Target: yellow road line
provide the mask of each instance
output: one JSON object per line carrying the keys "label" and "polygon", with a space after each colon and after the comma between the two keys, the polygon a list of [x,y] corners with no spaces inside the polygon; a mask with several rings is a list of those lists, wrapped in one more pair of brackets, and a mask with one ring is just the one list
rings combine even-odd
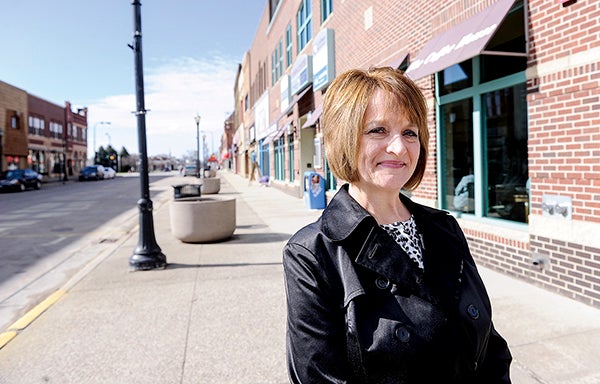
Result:
{"label": "yellow road line", "polygon": [[17,334],[17,332],[13,331],[8,331],[0,334],[0,349],[1,349],[13,339]]}
{"label": "yellow road line", "polygon": [[9,327],[9,331],[12,330],[17,331],[22,330],[25,328],[65,294],[66,291],[59,289],[39,304],[37,305]]}

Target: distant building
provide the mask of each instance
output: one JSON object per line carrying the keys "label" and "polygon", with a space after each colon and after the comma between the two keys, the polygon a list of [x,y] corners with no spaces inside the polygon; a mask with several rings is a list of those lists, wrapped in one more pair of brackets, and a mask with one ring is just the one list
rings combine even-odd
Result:
{"label": "distant building", "polygon": [[11,167],[22,168],[31,168],[37,171],[46,178],[62,178],[77,175],[85,164],[87,149],[87,109],[83,108],[73,111],[70,102],[66,102],[64,107],[57,105],[6,83],[0,81],[0,170],[3,171]]}
{"label": "distant building", "polygon": [[27,133],[27,127],[28,105],[27,94],[25,91],[1,81],[0,82],[0,171],[4,171],[11,168],[23,168],[27,167],[28,146]]}
{"label": "distant building", "polygon": [[271,186],[301,197],[303,193],[303,176],[306,171],[317,171],[325,177],[329,196],[337,190],[339,184],[328,168],[319,118],[324,94],[333,77],[348,69],[385,65],[404,70],[422,89],[428,101],[431,139],[429,163],[422,185],[411,195],[414,200],[449,211],[458,218],[476,258],[481,264],[537,284],[592,305],[600,306],[600,141],[600,48],[597,25],[600,1],[501,0],[431,1],[422,0],[338,1],[287,0],[267,2],[252,43],[239,66],[234,86],[234,99],[232,156],[236,173],[249,177],[251,159],[255,157],[262,175],[270,176]]}

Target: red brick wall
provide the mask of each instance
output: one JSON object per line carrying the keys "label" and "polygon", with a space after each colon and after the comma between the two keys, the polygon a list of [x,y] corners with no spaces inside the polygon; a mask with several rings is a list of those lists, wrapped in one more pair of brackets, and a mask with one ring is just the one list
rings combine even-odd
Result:
{"label": "red brick wall", "polygon": [[[2,170],[6,170],[7,165],[6,156],[19,156],[19,167],[24,169],[27,165],[27,156],[28,152],[27,147],[27,117],[28,113],[27,104],[27,93],[20,89],[0,81],[0,125],[3,129],[2,145],[3,149]],[[11,117],[18,114],[19,127],[16,129],[11,127]]]}
{"label": "red brick wall", "polygon": [[588,304],[600,307],[600,248],[591,247],[576,243],[538,236],[531,236],[530,242],[532,255],[546,257],[550,264],[543,269],[531,269],[527,279],[535,282],[544,287]]}
{"label": "red brick wall", "polygon": [[[543,194],[571,195],[573,199],[573,220],[600,222],[600,60],[582,65],[573,65],[569,68],[548,71],[530,80],[528,97],[530,138],[529,145],[530,162],[529,167],[532,185],[532,214],[541,214],[540,206]],[[551,1],[530,1],[530,65],[556,62],[568,64],[569,58],[576,54],[600,48],[600,6],[598,2],[581,1],[567,7],[563,7]]]}
{"label": "red brick wall", "polygon": [[472,229],[464,229],[465,237],[467,238],[471,252],[478,261],[480,263],[499,271],[518,276],[531,269],[531,260],[530,245],[528,242],[520,241],[491,233]]}

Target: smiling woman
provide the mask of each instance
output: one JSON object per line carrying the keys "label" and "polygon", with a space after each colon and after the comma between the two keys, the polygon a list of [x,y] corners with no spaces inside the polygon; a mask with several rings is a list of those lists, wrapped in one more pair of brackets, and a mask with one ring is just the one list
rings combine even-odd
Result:
{"label": "smiling woman", "polygon": [[418,87],[400,72],[391,68],[373,68],[368,70],[350,70],[338,76],[326,91],[321,122],[326,145],[327,159],[335,176],[348,182],[340,188],[318,220],[297,232],[284,247],[283,260],[288,309],[287,334],[288,371],[292,382],[378,382],[510,383],[509,374],[511,355],[505,341],[495,330],[492,323],[490,302],[463,234],[455,219],[443,211],[417,204],[401,193],[402,189],[411,190],[419,185],[424,174],[428,150],[427,112],[425,100]]}

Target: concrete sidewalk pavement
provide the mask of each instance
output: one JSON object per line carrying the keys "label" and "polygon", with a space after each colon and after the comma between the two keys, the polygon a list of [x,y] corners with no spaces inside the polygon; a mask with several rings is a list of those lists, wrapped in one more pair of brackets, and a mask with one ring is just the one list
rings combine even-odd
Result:
{"label": "concrete sidewalk pavement", "polygon": [[[231,240],[209,244],[185,244],[176,239],[170,234],[168,206],[173,194],[172,185],[181,182],[178,176],[151,183],[151,188],[163,190],[154,200],[154,224],[157,241],[169,263],[167,269],[141,272],[129,272],[128,261],[139,240],[136,230],[120,239],[112,252],[99,255],[51,297],[44,311],[26,326],[0,350],[0,384],[41,383],[288,383],[285,365],[285,303],[280,250],[291,234],[320,215],[320,211],[307,209],[302,200],[270,187],[264,187],[223,170],[221,193],[236,197],[236,230]],[[480,268],[492,300],[496,326],[509,342],[514,358],[512,373],[514,383],[532,384],[600,383],[600,310],[573,301],[485,268]]]}

